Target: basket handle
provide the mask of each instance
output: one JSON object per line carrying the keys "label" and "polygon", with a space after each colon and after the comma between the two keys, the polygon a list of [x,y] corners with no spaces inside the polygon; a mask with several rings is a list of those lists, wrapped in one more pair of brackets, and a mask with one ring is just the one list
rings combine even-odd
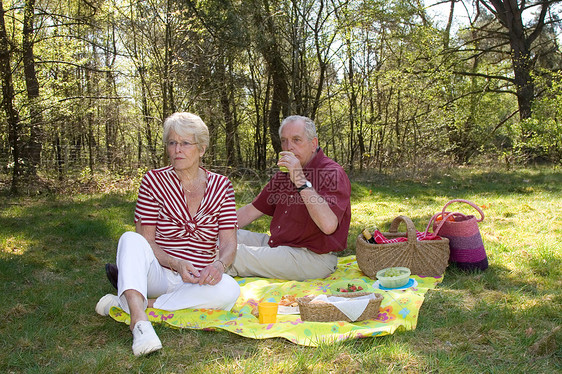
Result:
{"label": "basket handle", "polygon": [[482,222],[484,219],[484,214],[482,210],[479,206],[472,202],[468,200],[462,199],[453,199],[446,203],[442,210],[442,214],[444,215],[448,212],[446,212],[446,208],[451,204],[457,202],[465,203],[469,205],[478,211],[481,217],[480,219],[477,219],[477,222]]}
{"label": "basket handle", "polygon": [[466,217],[463,213],[457,212],[438,212],[440,213],[435,214],[430,220],[425,230],[425,234],[427,237],[430,227],[432,226],[433,222],[437,220],[442,215],[442,219],[433,232],[434,235],[438,235],[438,233],[444,224],[450,217],[461,216]]}
{"label": "basket handle", "polygon": [[389,232],[394,233],[396,233],[401,222],[405,222],[407,229],[407,234],[408,242],[414,242],[414,244],[417,240],[417,234],[416,229],[414,224],[410,218],[406,216],[397,216],[391,223],[389,230]]}

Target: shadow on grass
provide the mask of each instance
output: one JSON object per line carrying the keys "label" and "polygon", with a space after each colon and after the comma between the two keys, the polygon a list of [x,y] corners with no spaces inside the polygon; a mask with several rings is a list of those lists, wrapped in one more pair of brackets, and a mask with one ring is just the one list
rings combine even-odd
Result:
{"label": "shadow on grass", "polygon": [[[57,365],[63,365],[68,354],[72,355],[76,345],[87,351],[87,346],[100,344],[91,341],[102,338],[106,333],[98,331],[100,324],[111,321],[101,321],[94,311],[95,304],[101,295],[111,291],[111,287],[105,278],[103,264],[115,257],[117,241],[122,232],[132,228],[134,203],[130,197],[119,195],[88,197],[80,196],[69,198],[63,196],[35,199],[20,198],[5,200],[0,205],[0,289],[5,298],[0,308],[3,318],[0,322],[0,328],[3,340],[14,349],[0,353],[0,371],[26,370],[32,367],[39,368],[53,362]],[[61,350],[70,353],[62,355]]]}
{"label": "shadow on grass", "polygon": [[7,304],[21,302],[25,304],[35,304],[40,298],[50,304],[48,298],[52,297],[55,303],[62,302],[61,296],[65,294],[69,296],[76,293],[73,285],[87,286],[91,290],[94,285],[92,275],[98,279],[103,279],[103,263],[114,259],[119,236],[127,229],[132,229],[132,210],[135,204],[124,196],[111,195],[80,199],[57,198],[34,200],[25,199],[11,200],[2,204],[3,212],[0,216],[0,278],[4,295],[11,295],[18,290],[22,292],[17,298],[10,298]]}
{"label": "shadow on grass", "polygon": [[517,194],[528,195],[539,192],[561,193],[562,189],[562,172],[550,169],[544,170],[500,171],[473,171],[469,173],[465,170],[456,170],[452,169],[438,174],[415,177],[411,178],[398,175],[369,174],[351,175],[350,179],[354,184],[352,199],[355,203],[372,194],[377,197],[401,198],[414,197],[418,200],[428,203],[435,201],[436,197],[443,197],[452,199],[475,194],[490,194],[494,195],[509,194]]}
{"label": "shadow on grass", "polygon": [[15,258],[20,257],[30,265],[34,262],[49,264],[54,270],[67,271],[80,265],[81,260],[103,255],[108,251],[115,252],[117,240],[124,230],[132,228],[134,203],[121,195],[108,195],[79,200],[60,198],[37,200],[13,200],[2,206],[5,213],[0,216],[0,238],[4,238],[6,245],[2,258]]}

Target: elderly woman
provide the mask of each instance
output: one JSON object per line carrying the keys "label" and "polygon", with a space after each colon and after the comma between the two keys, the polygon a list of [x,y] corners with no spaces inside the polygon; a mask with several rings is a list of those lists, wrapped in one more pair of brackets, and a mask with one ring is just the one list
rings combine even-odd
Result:
{"label": "elderly woman", "polygon": [[151,307],[167,310],[176,310],[186,308],[205,308],[231,310],[241,292],[236,280],[223,272],[234,261],[237,245],[236,232],[237,222],[233,187],[227,177],[206,170],[200,166],[200,161],[209,143],[209,133],[207,127],[199,117],[190,113],[175,113],[164,121],[164,139],[171,166],[148,171],[141,182],[135,213],[136,232],[127,232],[120,238],[117,250],[117,266],[119,271],[117,283],[117,295],[108,294],[101,298],[95,307],[98,314],[108,316],[111,306],[118,306],[130,313],[133,338],[132,350],[136,356],[146,354],[162,348],[161,343],[147,317],[146,308]]}

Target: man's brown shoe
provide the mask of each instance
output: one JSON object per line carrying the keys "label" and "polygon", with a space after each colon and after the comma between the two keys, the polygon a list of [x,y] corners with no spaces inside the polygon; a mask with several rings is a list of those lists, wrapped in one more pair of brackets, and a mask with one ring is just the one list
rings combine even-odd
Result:
{"label": "man's brown shoe", "polygon": [[115,289],[117,289],[118,272],[118,268],[115,264],[107,263],[105,267],[106,274],[108,279]]}

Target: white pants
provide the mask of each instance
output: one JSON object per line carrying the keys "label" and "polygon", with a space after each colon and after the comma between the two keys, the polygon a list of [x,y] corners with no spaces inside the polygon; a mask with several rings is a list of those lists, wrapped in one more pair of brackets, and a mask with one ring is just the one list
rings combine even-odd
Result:
{"label": "white pants", "polygon": [[118,283],[118,292],[120,307],[128,313],[130,313],[126,299],[123,293],[127,290],[136,290],[144,296],[146,309],[148,299],[156,298],[154,308],[172,311],[187,308],[201,308],[231,310],[240,294],[240,288],[237,282],[229,275],[223,274],[221,281],[215,285],[201,285],[183,282],[180,275],[160,265],[153,252],[147,240],[140,234],[133,232],[126,232],[120,238],[117,251]]}
{"label": "white pants", "polygon": [[245,277],[254,276],[268,278],[294,280],[303,281],[301,280],[324,278],[336,271],[338,259],[334,253],[320,254],[311,251],[306,248],[285,246],[272,247],[268,246],[269,235],[240,229],[238,233],[238,243],[235,261],[227,271],[229,275]]}

